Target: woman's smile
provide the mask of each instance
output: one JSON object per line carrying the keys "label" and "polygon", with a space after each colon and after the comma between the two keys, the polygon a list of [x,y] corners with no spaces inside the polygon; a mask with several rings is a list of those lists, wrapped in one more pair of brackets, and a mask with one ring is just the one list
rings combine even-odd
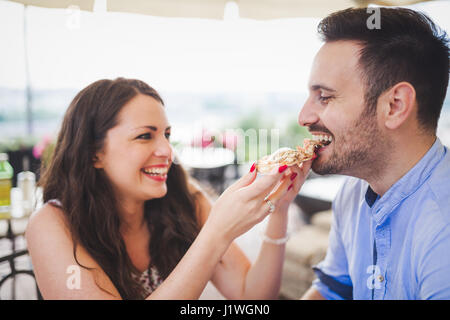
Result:
{"label": "woman's smile", "polygon": [[167,179],[167,174],[169,169],[169,165],[167,164],[157,164],[159,165],[154,165],[145,167],[141,169],[142,173],[147,177],[153,180],[160,182],[165,182]]}

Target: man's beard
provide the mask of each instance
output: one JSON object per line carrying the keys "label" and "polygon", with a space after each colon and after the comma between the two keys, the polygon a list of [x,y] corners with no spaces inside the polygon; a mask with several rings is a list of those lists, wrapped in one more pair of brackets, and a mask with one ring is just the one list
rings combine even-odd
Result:
{"label": "man's beard", "polygon": [[377,166],[382,158],[382,147],[386,148],[386,142],[381,133],[377,125],[376,115],[363,112],[359,118],[355,122],[347,131],[333,137],[333,149],[327,160],[323,161],[320,156],[312,163],[312,170],[319,175],[332,174],[342,174],[356,176],[362,178],[370,172],[371,175],[378,169]]}

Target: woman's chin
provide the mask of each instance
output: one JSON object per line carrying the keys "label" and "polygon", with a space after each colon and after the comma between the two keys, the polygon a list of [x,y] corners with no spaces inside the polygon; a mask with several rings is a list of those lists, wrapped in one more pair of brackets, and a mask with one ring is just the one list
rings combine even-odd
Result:
{"label": "woman's chin", "polygon": [[146,200],[148,200],[160,198],[164,197],[167,193],[167,187],[166,187],[157,188],[160,190],[153,190],[149,193],[147,193]]}

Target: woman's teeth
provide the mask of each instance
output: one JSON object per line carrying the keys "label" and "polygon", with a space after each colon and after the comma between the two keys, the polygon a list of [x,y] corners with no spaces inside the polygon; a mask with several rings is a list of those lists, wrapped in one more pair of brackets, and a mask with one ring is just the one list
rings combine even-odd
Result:
{"label": "woman's teeth", "polygon": [[166,168],[146,168],[148,169],[143,169],[143,172],[147,174],[156,176],[157,175],[166,175],[168,171],[168,169]]}

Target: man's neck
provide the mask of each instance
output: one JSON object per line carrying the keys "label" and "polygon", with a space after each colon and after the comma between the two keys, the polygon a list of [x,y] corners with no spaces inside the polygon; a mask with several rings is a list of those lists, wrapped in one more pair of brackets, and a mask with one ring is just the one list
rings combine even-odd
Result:
{"label": "man's neck", "polygon": [[376,192],[379,196],[383,196],[390,188],[419,162],[429,150],[436,140],[435,134],[421,139],[412,139],[405,143],[400,143],[391,151],[390,156],[387,157],[388,161],[385,165],[384,169],[374,176],[368,177],[365,179],[369,184],[374,192]]}

